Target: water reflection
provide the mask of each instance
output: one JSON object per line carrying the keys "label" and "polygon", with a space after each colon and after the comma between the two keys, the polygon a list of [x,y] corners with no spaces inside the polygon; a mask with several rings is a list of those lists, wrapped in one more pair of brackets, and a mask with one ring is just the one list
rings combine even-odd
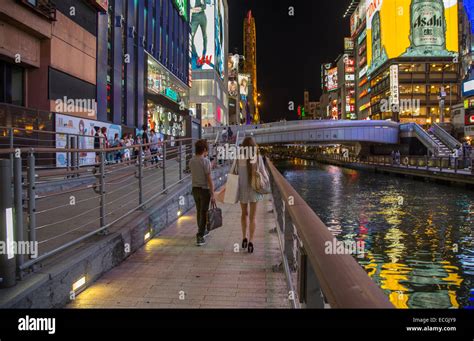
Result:
{"label": "water reflection", "polygon": [[296,159],[276,164],[284,175],[326,224],[330,230],[338,239],[365,243],[365,254],[354,257],[368,274],[384,291],[397,308],[466,308],[474,306],[474,192],[462,188],[452,187],[367,172],[360,172],[337,167],[314,164],[301,160]]}

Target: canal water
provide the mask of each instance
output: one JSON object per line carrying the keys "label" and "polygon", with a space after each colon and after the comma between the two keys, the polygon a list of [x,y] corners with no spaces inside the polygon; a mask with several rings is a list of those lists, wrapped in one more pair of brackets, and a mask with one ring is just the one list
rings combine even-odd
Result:
{"label": "canal water", "polygon": [[392,303],[399,308],[474,308],[474,190],[368,172],[347,169],[299,159],[276,162],[277,167],[337,238],[346,246],[356,245],[353,256],[389,297]]}

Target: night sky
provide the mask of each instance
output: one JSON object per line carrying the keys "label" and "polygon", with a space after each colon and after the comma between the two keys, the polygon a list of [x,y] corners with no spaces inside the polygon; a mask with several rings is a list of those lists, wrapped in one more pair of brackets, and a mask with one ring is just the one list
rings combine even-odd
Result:
{"label": "night sky", "polygon": [[[263,94],[261,112],[262,120],[266,122],[275,121],[285,118],[289,120],[297,119],[297,112],[288,112],[288,104],[291,100],[297,104],[303,104],[303,94],[305,89],[310,90],[310,101],[318,101],[321,94],[320,83],[320,67],[322,63],[334,61],[337,56],[343,53],[344,37],[350,36],[349,18],[341,18],[351,0],[228,0],[229,8],[229,52],[234,52],[234,48],[238,48],[239,53],[243,55],[243,20],[248,10],[252,10],[256,22],[257,36],[258,82],[259,92]],[[290,5],[296,9],[294,18],[288,15]]]}

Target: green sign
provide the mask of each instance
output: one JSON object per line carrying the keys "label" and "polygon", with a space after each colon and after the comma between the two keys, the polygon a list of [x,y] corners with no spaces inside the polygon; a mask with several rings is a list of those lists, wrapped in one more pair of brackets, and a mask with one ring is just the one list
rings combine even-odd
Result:
{"label": "green sign", "polygon": [[173,0],[173,2],[175,6],[179,11],[180,15],[185,18],[186,21],[188,21],[188,0]]}
{"label": "green sign", "polygon": [[176,102],[178,101],[178,96],[177,92],[176,92],[173,90],[169,88],[166,88],[165,93],[165,95],[171,99]]}

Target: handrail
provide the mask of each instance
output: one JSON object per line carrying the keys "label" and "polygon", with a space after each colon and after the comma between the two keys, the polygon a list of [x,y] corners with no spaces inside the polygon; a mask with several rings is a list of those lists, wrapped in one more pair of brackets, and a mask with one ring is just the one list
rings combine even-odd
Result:
{"label": "handrail", "polygon": [[434,123],[432,127],[433,127],[433,134],[443,142],[446,146],[452,150],[456,149],[460,144],[461,143],[445,130],[438,125],[438,124]]}
{"label": "handrail", "polygon": [[275,167],[271,161],[267,159],[268,168],[282,197],[283,198],[293,198],[293,205],[285,205],[300,238],[311,265],[317,277],[323,293],[332,308],[394,308],[385,294],[370,278],[363,269],[351,255],[337,255],[325,253],[325,246],[327,242],[333,243],[335,238],[321,220]]}
{"label": "handrail", "polygon": [[439,146],[431,137],[421,126],[416,123],[412,123],[413,129],[417,135],[420,139],[421,142],[436,156],[438,156],[439,152]]}

